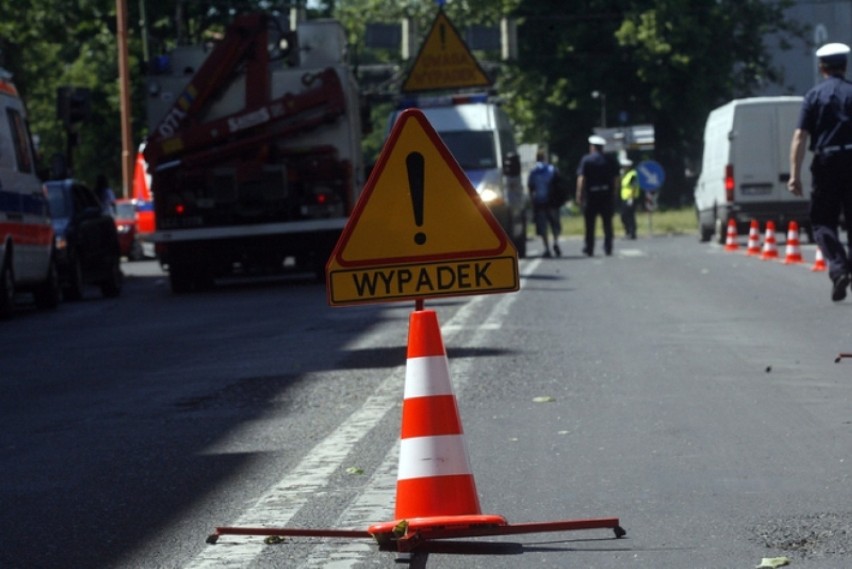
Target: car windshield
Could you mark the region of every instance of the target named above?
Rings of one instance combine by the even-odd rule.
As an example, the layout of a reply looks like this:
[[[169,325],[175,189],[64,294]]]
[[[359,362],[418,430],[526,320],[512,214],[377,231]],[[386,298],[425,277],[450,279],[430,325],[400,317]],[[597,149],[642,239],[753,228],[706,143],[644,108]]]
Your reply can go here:
[[[482,131],[449,131],[438,133],[456,160],[463,169],[488,169],[497,167],[493,137],[492,132]]]
[[[52,186],[48,184],[47,189],[50,213],[53,218],[69,218],[72,214],[72,209],[68,194],[62,190],[62,188],[58,186]]]
[[[135,214],[135,206],[131,203],[118,203],[114,205],[116,208],[115,217],[122,219],[130,219],[134,218]]]

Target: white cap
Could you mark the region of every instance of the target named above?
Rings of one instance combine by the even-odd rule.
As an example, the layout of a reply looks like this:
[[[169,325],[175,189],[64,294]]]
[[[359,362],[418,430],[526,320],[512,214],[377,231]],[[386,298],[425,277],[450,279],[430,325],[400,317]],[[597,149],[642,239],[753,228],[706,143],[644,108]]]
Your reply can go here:
[[[850,48],[848,45],[841,43],[830,43],[825,45],[824,45],[817,50],[815,55],[821,60],[827,62],[841,62],[846,60],[847,56],[850,52]]]
[[[606,139],[601,136],[597,135],[593,135],[588,138],[588,142],[593,145],[600,146],[605,146],[606,144]]]
[[[624,158],[620,159],[620,165],[626,167],[632,166],[633,165],[633,161],[627,158]]]

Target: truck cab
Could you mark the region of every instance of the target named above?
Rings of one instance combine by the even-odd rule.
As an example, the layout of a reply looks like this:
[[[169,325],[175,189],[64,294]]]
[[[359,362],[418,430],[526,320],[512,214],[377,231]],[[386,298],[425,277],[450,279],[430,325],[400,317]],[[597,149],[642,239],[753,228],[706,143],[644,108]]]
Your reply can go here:
[[[526,257],[526,226],[528,203],[521,176],[520,161],[512,124],[497,100],[485,94],[471,94],[402,100],[389,119],[389,127],[393,125],[400,113],[407,108],[417,108],[421,110],[465,173],[478,194],[514,244],[520,258]]]

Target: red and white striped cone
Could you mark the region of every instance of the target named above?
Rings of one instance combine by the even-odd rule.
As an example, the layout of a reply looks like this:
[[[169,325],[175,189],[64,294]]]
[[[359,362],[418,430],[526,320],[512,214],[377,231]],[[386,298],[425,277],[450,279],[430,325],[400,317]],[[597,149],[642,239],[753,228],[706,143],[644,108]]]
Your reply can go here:
[[[789,222],[785,250],[785,264],[795,264],[803,262],[800,246],[798,223],[794,220]]]
[[[761,254],[761,249],[759,231],[759,222],[754,218],[751,222],[747,246],[747,255],[752,256],[757,256]]]
[[[728,222],[727,227],[726,242],[723,248],[727,251],[734,251],[738,250],[739,246],[737,240],[737,227],[736,222],[732,217]]]
[[[818,245],[816,249],[816,254],[814,263],[811,268],[811,271],[818,272],[827,270],[827,266],[823,255],[821,250]]]
[[[421,310],[411,313],[402,417],[401,436],[395,507],[395,521],[373,525],[367,531],[381,541],[392,533],[396,535],[418,529],[428,531],[437,527],[462,526],[470,524],[505,525],[507,521],[500,515],[482,515],[457,406],[450,380],[448,360],[438,325],[436,313],[430,310]]]
[[[761,256],[762,260],[778,259],[778,252],[775,234],[776,231],[774,222],[770,220],[767,222],[765,234],[764,244]]]

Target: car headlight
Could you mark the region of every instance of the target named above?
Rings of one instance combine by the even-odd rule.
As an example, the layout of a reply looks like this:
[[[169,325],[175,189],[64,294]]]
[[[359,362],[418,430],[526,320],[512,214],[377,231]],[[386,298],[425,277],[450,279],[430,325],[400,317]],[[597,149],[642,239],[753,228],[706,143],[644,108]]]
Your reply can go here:
[[[496,205],[502,202],[502,196],[500,191],[496,188],[490,186],[486,186],[480,191],[479,195],[483,202],[489,205]]]

